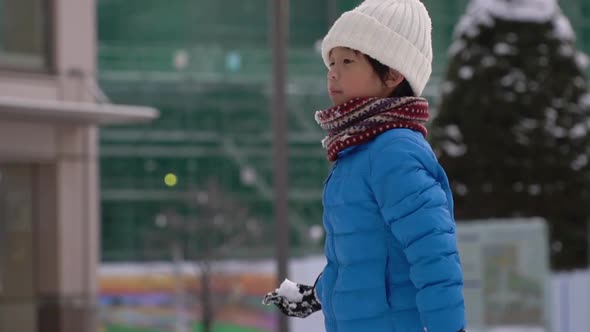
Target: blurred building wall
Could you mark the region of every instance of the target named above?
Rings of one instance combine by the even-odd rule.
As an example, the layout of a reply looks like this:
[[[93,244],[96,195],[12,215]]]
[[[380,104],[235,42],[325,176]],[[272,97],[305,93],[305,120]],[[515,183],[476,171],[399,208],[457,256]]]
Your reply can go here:
[[[99,224],[97,149],[97,123],[147,119],[154,116],[153,110],[135,109],[124,120],[121,114],[113,116],[109,105],[98,107],[94,102],[99,92],[95,85],[96,59],[96,45],[95,0],[0,0],[0,142],[0,331],[38,332],[96,331],[97,263],[99,259]]]

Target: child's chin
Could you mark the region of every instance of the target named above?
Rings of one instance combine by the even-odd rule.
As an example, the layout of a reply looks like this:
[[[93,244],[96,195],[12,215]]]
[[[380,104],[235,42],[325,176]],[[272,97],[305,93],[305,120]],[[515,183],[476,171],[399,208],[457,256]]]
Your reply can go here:
[[[349,100],[350,99],[343,97],[345,96],[330,96],[331,101],[333,106],[337,106],[343,104]]]

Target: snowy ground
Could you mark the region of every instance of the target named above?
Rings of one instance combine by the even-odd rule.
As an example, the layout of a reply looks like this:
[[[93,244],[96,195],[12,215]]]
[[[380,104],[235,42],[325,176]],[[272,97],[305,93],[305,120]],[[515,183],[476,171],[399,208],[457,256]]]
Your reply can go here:
[[[546,330],[541,328],[529,327],[522,327],[508,326],[506,327],[498,327],[490,328],[485,330],[469,329],[469,332],[546,332]]]

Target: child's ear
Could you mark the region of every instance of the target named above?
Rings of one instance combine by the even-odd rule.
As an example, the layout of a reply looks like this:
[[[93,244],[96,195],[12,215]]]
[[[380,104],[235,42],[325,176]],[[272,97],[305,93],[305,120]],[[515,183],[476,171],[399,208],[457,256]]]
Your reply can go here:
[[[387,78],[385,81],[385,85],[389,88],[394,88],[398,86],[405,78],[402,74],[395,70],[391,69],[390,70]]]

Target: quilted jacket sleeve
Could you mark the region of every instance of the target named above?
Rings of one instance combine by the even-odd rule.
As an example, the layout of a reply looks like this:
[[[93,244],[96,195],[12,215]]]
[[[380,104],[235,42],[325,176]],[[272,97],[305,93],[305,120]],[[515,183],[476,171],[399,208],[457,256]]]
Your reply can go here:
[[[371,161],[371,186],[383,217],[395,237],[403,246],[405,255],[410,265],[410,279],[418,290],[416,301],[424,326],[428,332],[455,332],[465,328],[465,312],[462,292],[463,278],[456,241],[455,226],[449,200],[441,185],[442,176],[446,180],[446,176],[426,144],[420,144],[409,138],[394,138],[374,154]]]

